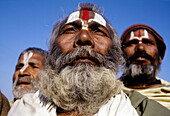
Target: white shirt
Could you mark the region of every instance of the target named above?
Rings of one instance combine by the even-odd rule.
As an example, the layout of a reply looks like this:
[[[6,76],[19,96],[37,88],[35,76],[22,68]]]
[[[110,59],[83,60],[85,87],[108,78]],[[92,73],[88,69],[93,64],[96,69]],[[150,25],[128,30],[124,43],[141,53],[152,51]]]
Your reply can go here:
[[[8,114],[8,116],[57,116],[56,109],[57,108],[53,105],[51,104],[53,103],[42,95],[41,96],[38,90],[35,94],[25,94],[21,99],[16,101],[13,105]],[[121,91],[121,93],[112,98],[104,105],[99,109],[98,113],[93,116],[138,116],[138,114],[132,105],[128,97],[125,93]]]

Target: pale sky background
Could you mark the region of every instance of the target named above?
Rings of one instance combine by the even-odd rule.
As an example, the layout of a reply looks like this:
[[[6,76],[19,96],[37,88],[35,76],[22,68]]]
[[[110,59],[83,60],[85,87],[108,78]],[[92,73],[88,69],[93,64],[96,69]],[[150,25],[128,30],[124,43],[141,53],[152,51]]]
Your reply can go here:
[[[12,79],[16,63],[20,53],[25,49],[29,47],[39,47],[46,50],[48,49],[48,40],[50,39],[52,28],[56,21],[67,16],[74,10],[76,10],[79,2],[90,2],[96,4],[104,10],[104,15],[117,31],[120,37],[124,30],[128,27],[133,24],[139,23],[143,23],[148,25],[152,27],[163,37],[167,47],[166,53],[161,66],[161,71],[158,76],[161,78],[170,82],[170,72],[169,68],[170,53],[169,49],[170,41],[170,0],[0,0],[0,47],[1,51],[0,62],[0,89],[5,95],[9,100],[13,99],[12,88]]]

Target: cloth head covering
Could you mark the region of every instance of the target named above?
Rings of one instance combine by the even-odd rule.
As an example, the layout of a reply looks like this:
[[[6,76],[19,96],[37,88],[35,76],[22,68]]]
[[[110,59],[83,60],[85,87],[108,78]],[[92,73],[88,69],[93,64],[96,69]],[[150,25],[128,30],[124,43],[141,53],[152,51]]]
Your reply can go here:
[[[127,36],[131,31],[138,29],[146,29],[147,30],[154,36],[158,46],[159,53],[162,59],[164,58],[164,56],[166,48],[166,44],[164,42],[163,38],[158,34],[156,30],[155,30],[151,27],[145,24],[135,24],[131,26],[126,29],[123,33],[120,39],[122,44],[123,43],[124,43]]]

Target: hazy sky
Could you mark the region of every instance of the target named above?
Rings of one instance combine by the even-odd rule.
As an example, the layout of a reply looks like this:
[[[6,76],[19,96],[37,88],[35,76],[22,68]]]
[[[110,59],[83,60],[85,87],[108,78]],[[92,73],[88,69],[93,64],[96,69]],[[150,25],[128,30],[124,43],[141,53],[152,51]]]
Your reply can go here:
[[[104,15],[117,31],[120,37],[124,30],[128,27],[133,24],[139,23],[143,23],[148,25],[154,28],[164,39],[167,46],[166,53],[161,66],[161,71],[158,76],[170,82],[170,72],[169,68],[170,52],[169,54],[170,36],[170,1],[168,0],[0,0],[0,47],[1,51],[0,64],[0,89],[5,95],[9,100],[13,99],[12,90],[12,78],[19,54],[25,49],[29,47],[39,47],[46,50],[48,49],[48,42],[50,38],[53,26],[57,20],[67,17],[69,13],[77,9],[78,2],[90,2],[96,4],[103,9]]]

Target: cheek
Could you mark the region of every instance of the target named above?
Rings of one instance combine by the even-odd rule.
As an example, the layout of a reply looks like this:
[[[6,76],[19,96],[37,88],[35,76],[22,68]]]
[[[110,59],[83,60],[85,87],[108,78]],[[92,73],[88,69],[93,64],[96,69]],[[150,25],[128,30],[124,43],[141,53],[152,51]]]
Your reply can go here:
[[[107,55],[108,51],[110,50],[112,46],[112,42],[110,38],[107,38],[108,39],[106,40],[103,39],[107,39],[105,38],[102,39],[99,39],[95,40],[95,45],[94,50],[104,55]]]
[[[125,53],[127,57],[128,58],[134,54],[135,52],[134,48],[132,47],[126,47],[125,49]]]
[[[148,54],[154,58],[156,59],[158,55],[158,51],[157,48],[148,48],[147,50],[147,54]]]
[[[32,79],[36,82],[38,82],[39,78],[38,77],[40,70],[36,71],[35,71],[31,74],[33,74],[33,78]]]
[[[67,36],[63,36],[57,39],[57,44],[61,50],[63,54],[64,53],[65,54],[73,50],[73,47],[74,39],[72,39]]]
[[[18,79],[18,72],[15,72],[13,76],[13,82],[16,82],[14,81]]]

